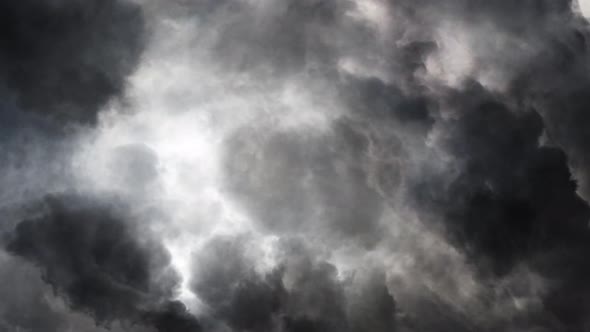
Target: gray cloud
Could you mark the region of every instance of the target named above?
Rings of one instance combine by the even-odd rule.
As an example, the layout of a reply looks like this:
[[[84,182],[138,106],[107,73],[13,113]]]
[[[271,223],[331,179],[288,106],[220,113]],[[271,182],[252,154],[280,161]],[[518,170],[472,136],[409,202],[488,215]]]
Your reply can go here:
[[[315,233],[319,232],[326,237],[353,237],[369,245],[379,239],[379,219],[382,208],[382,203],[378,193],[369,187],[366,172],[366,160],[362,153],[369,143],[368,139],[345,123],[337,124],[329,134],[309,132],[302,130],[282,132],[259,126],[240,129],[229,139],[226,164],[228,187],[234,191],[239,200],[244,202],[255,218],[267,228],[280,234]]]
[[[202,298],[211,310],[214,317],[238,331],[266,330],[271,331],[363,331],[368,328],[374,331],[388,331],[394,328],[396,311],[395,302],[387,288],[382,274],[376,273],[365,277],[342,280],[338,278],[336,268],[331,264],[314,257],[314,253],[300,240],[286,238],[280,241],[277,254],[279,261],[276,268],[266,272],[256,271],[256,258],[250,255],[248,247],[252,245],[252,240],[245,236],[239,237],[220,237],[212,239],[205,246],[204,251],[195,257],[197,270],[192,283],[194,289]]]
[[[0,53],[0,76],[2,90],[15,96],[19,109],[57,117],[58,121],[95,122],[97,112],[111,97],[120,95],[125,85],[126,76],[132,72],[139,59],[146,35],[141,8],[126,1],[113,0],[105,1],[71,1],[50,0],[46,1],[24,1],[3,3],[0,8],[2,25]]]
[[[590,271],[585,256],[590,248],[587,155],[588,24],[570,0],[484,1],[448,0],[251,1],[247,0],[157,2],[152,0],[52,1],[0,4],[0,86],[2,127],[0,193],[6,263],[0,269],[0,279],[16,283],[14,289],[0,286],[0,294],[10,299],[0,307],[0,329],[101,331],[106,327],[155,331],[581,331],[587,328],[590,290],[586,284]],[[93,124],[66,135],[73,124]],[[124,100],[107,110],[106,105],[114,99]]]
[[[178,278],[169,265],[169,254],[156,242],[147,238],[148,234],[135,233],[131,217],[120,204],[82,195],[65,194],[46,198],[41,207],[39,215],[18,223],[13,233],[9,235],[6,248],[9,252],[30,261],[41,269],[43,278],[66,302],[73,309],[88,313],[94,317],[98,323],[105,324],[117,320],[152,324],[161,331],[183,330],[187,326],[198,331],[198,323],[185,316],[183,304],[170,302]]]

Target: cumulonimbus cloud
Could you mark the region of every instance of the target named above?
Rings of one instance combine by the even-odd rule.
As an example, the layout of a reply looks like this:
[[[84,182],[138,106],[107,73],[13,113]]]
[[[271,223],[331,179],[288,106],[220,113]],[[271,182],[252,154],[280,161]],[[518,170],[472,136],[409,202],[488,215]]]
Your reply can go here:
[[[590,32],[585,1],[347,0],[220,0],[110,0],[106,1],[44,0],[0,4],[0,154],[1,268],[0,294],[7,298],[0,307],[0,328],[9,331],[123,330],[140,331],[582,331],[587,327],[590,298],[588,253],[590,211],[587,142]]]

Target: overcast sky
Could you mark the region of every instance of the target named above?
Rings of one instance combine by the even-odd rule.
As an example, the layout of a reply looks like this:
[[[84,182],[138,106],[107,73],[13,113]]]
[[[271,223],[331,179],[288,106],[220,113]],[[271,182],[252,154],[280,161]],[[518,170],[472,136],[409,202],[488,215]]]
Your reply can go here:
[[[590,325],[590,148],[590,24],[590,0],[544,0],[19,0],[0,3],[0,332],[339,332],[586,331]]]

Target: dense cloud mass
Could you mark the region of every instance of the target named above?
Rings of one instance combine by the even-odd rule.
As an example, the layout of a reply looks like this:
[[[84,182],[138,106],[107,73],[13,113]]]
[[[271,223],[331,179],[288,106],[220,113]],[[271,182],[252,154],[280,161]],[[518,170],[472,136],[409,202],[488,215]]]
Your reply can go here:
[[[315,258],[300,240],[293,238],[286,238],[277,244],[278,265],[267,271],[256,271],[253,261],[250,239],[244,236],[233,237],[216,237],[206,244],[203,252],[195,257],[196,270],[192,284],[194,289],[208,305],[214,317],[220,318],[221,322],[238,331],[263,331],[267,330],[294,331],[389,331],[394,329],[395,309],[395,301],[386,288],[382,274],[375,272],[368,272],[369,276],[364,276],[357,281],[352,279],[338,280],[336,267],[328,262]]]
[[[118,0],[96,1],[61,0],[27,1],[3,2],[0,6],[1,35],[0,54],[0,83],[3,99],[14,98],[19,109],[58,117],[59,121],[73,121],[94,122],[100,109],[111,97],[121,94],[125,84],[125,79],[133,70],[139,59],[146,35],[141,8],[131,3]]]
[[[589,114],[590,97],[590,27],[586,2],[573,0],[338,0],[104,0],[28,0],[0,3],[0,298],[0,331],[163,332],[243,332],[586,331],[590,326],[590,200]]]
[[[43,278],[57,293],[62,295],[70,307],[93,316],[98,323],[107,324],[115,320],[127,320],[131,322],[148,322],[163,331],[182,331],[180,324],[188,324],[183,304],[170,302],[178,276],[169,268],[169,256],[161,246],[148,237],[133,233],[134,226],[116,203],[108,203],[95,198],[78,195],[65,194],[47,197],[43,203],[39,216],[21,221],[8,240],[6,247],[8,252],[27,260],[40,267]],[[199,328],[196,322],[189,326]]]
[[[271,128],[240,128],[230,139],[227,145],[228,186],[251,209],[255,219],[271,230],[293,235],[305,230],[326,233],[321,235],[326,238],[333,234],[348,237],[356,237],[370,245],[379,239],[379,216],[382,210],[382,202],[376,191],[370,188],[367,182],[362,151],[368,143],[368,139],[347,125],[338,125],[328,134],[311,132],[307,133],[284,131],[273,132]]]

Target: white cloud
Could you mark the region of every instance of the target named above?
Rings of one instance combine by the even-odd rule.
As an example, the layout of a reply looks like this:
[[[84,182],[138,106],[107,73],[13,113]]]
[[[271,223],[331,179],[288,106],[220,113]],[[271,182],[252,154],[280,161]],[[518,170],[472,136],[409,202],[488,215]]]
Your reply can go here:
[[[586,17],[590,17],[590,0],[579,0],[578,2],[581,13]]]

